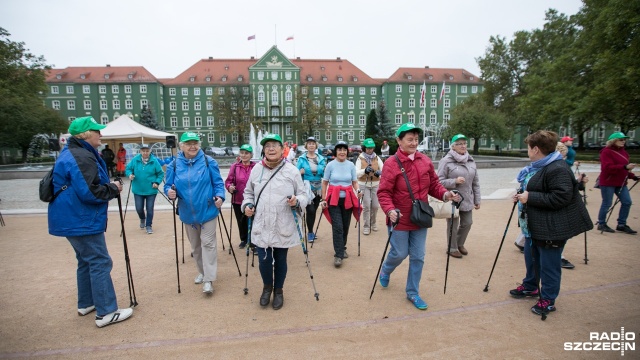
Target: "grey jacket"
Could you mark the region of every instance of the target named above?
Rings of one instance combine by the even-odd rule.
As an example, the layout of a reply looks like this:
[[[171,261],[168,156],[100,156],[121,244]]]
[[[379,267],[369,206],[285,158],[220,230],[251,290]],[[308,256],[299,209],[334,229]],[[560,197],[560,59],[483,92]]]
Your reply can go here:
[[[300,244],[300,238],[291,209],[287,202],[287,196],[295,195],[299,203],[297,210],[298,223],[302,225],[302,209],[305,209],[309,201],[299,170],[292,163],[285,162],[283,168],[267,183],[269,179],[279,166],[274,169],[269,169],[260,162],[253,167],[244,191],[244,199],[241,206],[243,212],[247,204],[256,204],[257,198],[263,188],[265,188],[260,195],[252,222],[250,238],[250,242],[261,248],[273,247],[278,248],[291,248]]]
[[[460,163],[456,161],[450,152],[454,150],[451,150],[439,161],[437,173],[440,181],[443,186],[449,190],[458,190],[464,199],[460,207],[460,211],[469,211],[473,210],[474,206],[480,204],[481,198],[479,180],[475,161],[470,154],[466,163]],[[463,184],[455,184],[456,177],[464,177],[465,181]]]

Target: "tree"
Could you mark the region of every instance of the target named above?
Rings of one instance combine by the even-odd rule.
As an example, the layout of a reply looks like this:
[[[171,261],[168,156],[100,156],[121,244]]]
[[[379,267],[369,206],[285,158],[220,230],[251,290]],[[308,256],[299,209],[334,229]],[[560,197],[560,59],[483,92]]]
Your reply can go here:
[[[506,117],[494,107],[487,105],[480,96],[471,96],[461,104],[455,107],[452,111],[453,116],[445,135],[448,138],[457,133],[462,133],[470,139],[474,139],[473,154],[478,154],[479,150],[480,139],[485,138],[508,139],[511,135],[511,131],[507,125]]]
[[[31,54],[22,42],[14,42],[9,39],[10,34],[4,29],[0,27],[0,147],[21,148],[23,161],[26,161],[29,146],[34,135],[41,134],[55,134],[65,131],[69,124],[54,110],[45,107],[42,100],[42,95],[48,90],[45,83],[46,73],[50,68],[46,63],[44,57]]]
[[[376,137],[377,133],[376,131],[376,127],[378,123],[378,120],[375,109],[372,109],[369,114],[368,114],[366,119],[365,134],[365,138],[372,138]]]
[[[243,89],[232,86],[223,88],[222,95],[212,97],[213,111],[218,123],[217,127],[224,135],[230,135],[237,134],[239,143],[243,143],[245,138],[250,132],[252,126],[262,127],[262,123],[259,118],[252,117],[252,105],[249,95],[244,93]],[[231,144],[235,146],[240,144]],[[219,88],[217,93],[220,94]]]
[[[377,110],[376,114],[378,121],[376,128],[376,137],[381,139],[390,141],[396,138],[395,137],[393,126],[391,123],[391,120],[388,115],[388,111],[385,104],[384,100],[381,100]]]
[[[161,130],[165,129],[159,124],[158,124],[157,120],[150,107],[143,105],[143,107],[141,111],[140,120],[140,124],[147,127],[151,128],[152,129]]]
[[[296,94],[299,106],[298,113],[301,115],[297,121],[294,113],[294,120],[291,122],[292,130],[304,139],[313,135],[315,131],[328,131],[330,126],[330,122],[325,121],[326,116],[333,116],[333,111],[326,99],[326,96],[322,98],[318,96],[314,97],[308,95],[308,90],[305,94],[302,90]]]

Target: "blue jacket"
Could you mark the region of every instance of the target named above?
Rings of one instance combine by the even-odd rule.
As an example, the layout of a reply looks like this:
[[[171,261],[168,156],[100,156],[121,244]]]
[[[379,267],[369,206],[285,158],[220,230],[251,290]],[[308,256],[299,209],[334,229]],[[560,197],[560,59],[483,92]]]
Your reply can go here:
[[[164,190],[166,195],[175,183],[177,194],[179,215],[182,222],[186,224],[203,224],[215,218],[218,214],[219,210],[215,205],[215,196],[220,197],[224,201],[226,192],[217,162],[212,158],[206,155],[201,149],[193,159],[187,159],[181,151],[178,156],[175,163],[175,168],[173,163],[167,165]],[[208,170],[206,167],[205,162],[208,162]]]
[[[327,164],[325,158],[321,155],[316,153],[317,158],[318,162],[316,175],[313,175],[306,152],[303,155],[298,158],[296,166],[299,169],[304,169],[306,174],[302,175],[302,180],[307,180],[311,183],[313,191],[319,190],[318,186],[314,186],[314,184],[320,183],[324,174],[324,170]]]
[[[50,235],[70,237],[92,235],[105,232],[107,224],[107,209],[109,200],[117,197],[119,193],[116,185],[110,183],[105,163],[95,149],[83,140],[69,137],[68,146],[64,148],[55,164],[53,181],[55,193],[65,184],[69,187],[60,193],[48,207],[48,219],[49,231]]]
[[[160,185],[164,177],[164,172],[157,158],[151,153],[147,164],[143,164],[142,157],[139,153],[126,165],[126,176],[129,177],[132,173],[136,176],[132,182],[132,192],[135,194],[144,196],[157,194],[157,189],[153,188],[152,184],[155,183]]]

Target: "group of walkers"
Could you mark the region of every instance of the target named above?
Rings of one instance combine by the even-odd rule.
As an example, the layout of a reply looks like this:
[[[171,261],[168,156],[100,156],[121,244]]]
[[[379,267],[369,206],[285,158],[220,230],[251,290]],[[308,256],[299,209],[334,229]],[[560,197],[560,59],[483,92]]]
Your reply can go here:
[[[398,148],[394,155],[377,156],[373,139],[364,139],[364,150],[354,162],[347,161],[348,145],[340,140],[335,146],[335,161],[329,162],[319,153],[317,140],[310,136],[305,143],[306,152],[299,157],[295,166],[285,155],[285,145],[278,134],[268,134],[262,139],[263,157],[257,162],[252,161],[253,148],[247,144],[241,146],[238,161],[232,165],[226,180],[222,179],[218,163],[202,151],[199,135],[189,132],[182,134],[176,159],[167,165],[165,175],[159,162],[145,144],[124,170],[131,181],[141,228],[152,234],[153,202],[163,180],[162,190],[173,203],[185,228],[198,274],[193,282],[202,285],[203,294],[212,294],[217,275],[216,221],[228,190],[240,233],[239,249],[250,246],[258,257],[263,288],[259,303],[277,310],[283,307],[288,250],[299,245],[307,252],[301,229],[307,225],[308,243],[319,241],[313,225],[321,221],[319,208],[331,226],[335,268],[339,268],[348,257],[347,244],[352,216],[363,224],[362,235],[381,230],[377,214],[379,208],[385,214],[389,251],[383,258],[377,280],[382,287],[388,287],[395,269],[408,257],[409,265],[405,290],[407,299],[418,309],[428,309],[419,288],[425,260],[428,228],[415,224],[413,199],[426,202],[429,196],[456,205],[459,209],[458,216],[447,219],[447,257],[462,258],[470,253],[465,244],[472,224],[472,211],[480,209],[480,184],[475,160],[467,151],[467,137],[460,133],[451,138],[451,150],[440,160],[437,172],[430,158],[416,150],[423,130],[411,123],[401,125],[395,134]],[[53,185],[58,195],[49,206],[49,233],[67,237],[77,257],[78,314],[83,315],[96,311],[95,325],[101,327],[125,320],[133,314],[133,308],[118,308],[110,273],[112,264],[105,242],[108,201],[121,195],[122,183],[110,180],[107,165],[96,149],[101,145],[100,132],[104,127],[89,116],[72,121],[68,131],[72,136],[55,165]],[[531,311],[543,316],[556,309],[555,302],[560,290],[562,250],[569,238],[594,228],[579,191],[585,177],[576,178],[560,152],[556,150],[558,135],[549,131],[538,131],[525,138],[531,163],[518,174],[520,189],[513,198],[519,210],[518,221],[525,239],[523,247],[526,273],[521,286],[509,292],[514,297],[539,297]],[[631,203],[626,181],[638,179],[631,171],[635,166],[624,149],[625,134],[613,133],[601,155],[602,167],[599,184],[603,198],[597,224],[600,231],[613,232],[605,220],[614,193],[622,203],[616,230],[631,234],[635,233],[626,223]]]

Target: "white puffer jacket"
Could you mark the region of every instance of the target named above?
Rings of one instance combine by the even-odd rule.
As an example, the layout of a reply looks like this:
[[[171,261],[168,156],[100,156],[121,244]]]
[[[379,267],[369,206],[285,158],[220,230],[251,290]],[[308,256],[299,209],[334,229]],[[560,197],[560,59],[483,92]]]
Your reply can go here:
[[[302,219],[302,209],[305,209],[309,201],[299,170],[293,165],[285,161],[284,165],[280,164],[275,169],[269,169],[261,163],[256,164],[250,174],[244,193],[244,200],[241,206],[243,211],[247,204],[254,204],[258,201],[251,228],[250,242],[261,248],[288,248],[299,246],[300,238],[291,208],[286,201],[288,196],[295,195],[298,201],[297,214],[299,226],[304,226]],[[280,165],[284,167],[269,181],[272,175]],[[256,199],[260,193],[260,198]]]

